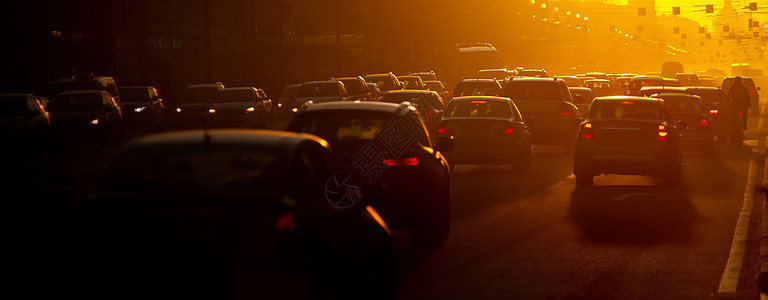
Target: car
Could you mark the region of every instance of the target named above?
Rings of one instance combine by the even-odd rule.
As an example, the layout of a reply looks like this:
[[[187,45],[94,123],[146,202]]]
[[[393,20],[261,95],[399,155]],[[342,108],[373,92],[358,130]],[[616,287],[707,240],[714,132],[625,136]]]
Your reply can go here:
[[[516,77],[505,83],[500,96],[511,98],[522,114],[525,122],[532,134],[532,144],[537,145],[561,145],[565,153],[570,153],[573,149],[573,142],[576,134],[579,115],[578,109],[573,103],[572,98],[565,81],[554,78],[525,78]]]
[[[688,94],[686,88],[678,86],[645,86],[641,88],[638,93],[638,96],[648,97],[654,94],[665,93],[673,93]]]
[[[726,93],[717,87],[699,86],[686,86],[685,91],[689,94],[696,95],[700,97],[712,121],[711,127],[712,127],[717,137],[718,142],[723,142],[727,141],[727,124],[724,118],[727,107],[726,104]]]
[[[467,96],[450,99],[436,132],[439,137],[452,137],[454,141],[454,148],[444,154],[452,168],[457,164],[488,164],[511,165],[518,170],[525,171],[530,169],[531,161],[531,135],[527,128],[519,111],[513,101],[506,97],[484,96]]]
[[[175,129],[188,129],[188,128],[205,126],[207,120],[214,111],[212,111],[211,103],[216,95],[225,88],[224,84],[220,82],[215,83],[195,84],[186,86],[182,92],[182,96],[176,101],[176,105],[173,111],[170,119]]]
[[[497,80],[493,79],[464,79],[457,83],[452,93],[452,97],[473,96],[499,96],[502,88],[501,84]]]
[[[439,94],[434,91],[410,90],[397,90],[385,92],[381,97],[381,102],[393,103],[398,104],[404,102],[408,102],[415,107],[416,107],[430,134],[433,135],[442,116],[444,107],[443,102]]]
[[[758,114],[759,112],[759,93],[758,93],[761,89],[758,85],[757,87],[753,78],[747,77],[742,77],[742,84],[749,90],[750,96],[750,106],[749,110],[751,113]],[[735,76],[728,76],[723,79],[722,83],[721,88],[725,93],[727,95],[730,88],[734,83],[735,79]]]
[[[303,83],[299,89],[296,96],[296,104],[300,106],[310,101],[317,103],[337,101],[349,101],[351,98],[347,90],[342,82],[335,80],[330,80],[328,81],[312,81]]]
[[[616,78],[615,83],[612,85],[614,89],[614,94],[617,95],[621,95],[625,94],[626,91],[629,83],[633,77],[625,76],[619,76],[621,77]]]
[[[570,87],[582,87],[581,83],[576,76],[556,76],[556,77],[565,81],[567,86]]]
[[[391,72],[389,73],[366,74],[363,78],[370,83],[376,83],[382,93],[391,90],[401,90],[405,88],[403,83],[399,80],[397,76]]]
[[[687,125],[680,129],[682,147],[689,147],[701,150],[704,155],[711,156],[714,152],[714,138],[715,132],[713,128],[713,121],[700,96],[686,94],[662,93],[651,96],[653,98],[664,99],[669,110],[669,118],[676,124],[683,123]]]
[[[270,120],[271,112],[271,100],[262,96],[255,87],[229,87],[220,91],[212,98],[210,108],[211,109],[208,126],[215,128],[240,127],[247,126],[255,128],[266,128]]]
[[[78,90],[59,93],[50,101],[47,107],[50,116],[51,130],[52,137],[58,142],[66,143],[75,142],[97,142],[103,145],[113,144],[117,145],[122,142],[123,134],[122,114],[121,109],[109,93],[99,90]]]
[[[50,124],[49,114],[44,105],[39,98],[32,94],[21,94],[8,93],[4,94],[0,94],[0,136],[10,145],[19,145],[13,142],[18,142],[23,145],[43,142],[49,138]]]
[[[280,95],[276,104],[276,108],[274,112],[277,118],[283,120],[288,118],[298,109],[298,105],[296,103],[296,95],[298,91],[302,84],[290,84],[283,87],[281,91]]]
[[[343,83],[345,88],[350,95],[350,101],[376,101],[373,95],[369,89],[366,80],[361,76],[357,76],[355,77],[346,77],[332,78],[333,80],[337,80]]]
[[[610,81],[606,79],[593,79],[585,82],[584,87],[591,89],[595,97],[606,96],[613,95],[613,90]]]
[[[142,136],[125,146],[108,165],[96,187],[77,209],[78,243],[82,245],[83,255],[78,262],[90,262],[86,266],[77,265],[96,290],[124,290],[124,296],[166,293],[184,297],[227,298],[234,294],[271,298],[352,297],[372,298],[394,293],[394,251],[389,227],[368,203],[381,196],[379,188],[369,189],[346,170],[328,147],[327,142],[313,135],[280,131],[244,129],[212,129],[169,132]]]
[[[438,80],[437,77],[436,73],[431,70],[429,71],[412,72],[407,75],[412,75],[421,77],[422,81],[433,81]]]
[[[124,126],[126,130],[130,129],[137,130],[142,133],[149,132],[155,132],[164,130],[166,123],[166,116],[164,100],[158,94],[157,89],[151,86],[125,86],[117,88],[121,98],[121,109],[123,116]]]
[[[523,70],[518,70],[518,76],[533,77],[537,77],[544,78],[549,77],[548,73],[543,69],[525,69]]]
[[[601,79],[610,81],[610,78],[606,73],[602,72],[588,72],[583,75],[587,77],[592,77],[596,79]]]
[[[710,75],[697,75],[699,82],[699,86],[710,87],[719,87],[720,85],[715,77]]]
[[[677,79],[682,86],[696,86],[701,84],[701,83],[696,73],[678,73],[675,75],[675,79]]]
[[[436,81],[438,80],[431,81],[427,80],[429,81],[424,81],[424,83],[427,87],[429,90],[437,92],[440,96],[444,106],[450,98],[450,96],[451,96],[449,92],[445,87],[445,86],[442,81]]]
[[[371,91],[372,101],[379,101],[382,93],[377,84],[375,83],[368,83],[366,84],[369,90]]]
[[[577,80],[579,81],[580,85],[581,86],[585,86],[587,81],[598,79],[594,77],[581,75],[582,76],[577,76]]]
[[[312,104],[302,107],[288,124],[287,131],[313,133],[328,141],[347,168],[355,172],[365,182],[380,185],[386,189],[386,200],[372,204],[391,228],[408,230],[411,246],[431,248],[442,244],[449,234],[450,222],[450,195],[449,191],[450,167],[442,153],[451,150],[453,144],[451,138],[439,138],[434,145],[417,109],[408,103],[354,102],[336,102]]]
[[[398,76],[398,80],[405,83],[405,89],[412,90],[427,90],[426,86],[423,82],[421,78],[421,77],[413,75],[406,75],[402,76]]]
[[[119,93],[114,78],[107,76],[94,76],[93,73],[87,72],[77,72],[72,76],[55,80],[48,84],[46,98],[51,99],[59,93],[67,91],[84,90],[97,90],[104,91],[110,94],[110,95],[119,106],[120,102]]]
[[[478,70],[476,78],[491,79],[495,79],[501,81],[505,80],[510,77],[514,76],[514,71],[512,72],[504,68],[500,68],[498,69],[484,69]]]
[[[640,95],[640,88],[647,86],[680,86],[679,82],[674,79],[665,78],[658,76],[636,76],[631,79],[627,85],[627,90],[625,91],[625,95],[636,96]]]
[[[591,88],[581,87],[568,87],[570,93],[574,104],[579,110],[579,115],[581,118],[585,117],[587,111],[591,103],[595,96],[593,94]]]
[[[574,150],[573,171],[577,185],[592,185],[594,176],[603,174],[646,175],[662,177],[664,185],[674,186],[679,183],[681,176],[680,133],[673,121],[664,100],[646,97],[628,96],[608,96],[595,98],[579,127]]]

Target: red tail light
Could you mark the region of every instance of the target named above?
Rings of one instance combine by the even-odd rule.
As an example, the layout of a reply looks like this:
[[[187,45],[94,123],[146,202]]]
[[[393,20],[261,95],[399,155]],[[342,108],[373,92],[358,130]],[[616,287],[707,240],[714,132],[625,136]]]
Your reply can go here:
[[[514,133],[514,129],[510,128],[505,128],[503,132],[505,134],[509,135]]]
[[[438,128],[437,132],[439,133],[437,134],[447,134],[448,132],[447,128]]]
[[[709,122],[705,119],[702,119],[701,121],[697,123],[698,126],[705,127],[709,126]]]
[[[753,90],[749,90],[750,93],[754,93],[757,91]]]
[[[584,123],[582,126],[581,134],[580,135],[581,139],[588,140],[593,139],[594,137],[592,131],[592,123],[591,123],[587,122],[589,123]]]
[[[657,140],[661,141],[665,141],[667,138],[668,133],[666,129],[667,129],[665,125],[661,124],[658,127]]]
[[[387,159],[383,160],[384,164],[389,167],[394,166],[414,166],[418,165],[418,157],[410,157],[412,158],[396,159]]]
[[[719,115],[719,111],[715,109],[711,110],[710,109],[709,114],[710,116],[717,115]]]
[[[280,230],[291,230],[296,228],[296,226],[294,220],[294,214],[281,214],[278,218],[275,225],[275,229]]]

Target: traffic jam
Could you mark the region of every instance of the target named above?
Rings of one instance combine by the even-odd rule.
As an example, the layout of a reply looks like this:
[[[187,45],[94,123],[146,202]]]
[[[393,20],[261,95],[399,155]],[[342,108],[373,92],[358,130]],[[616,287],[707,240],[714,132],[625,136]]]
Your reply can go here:
[[[9,205],[13,285],[30,297],[259,299],[757,299],[768,293],[767,228],[762,220],[768,179],[764,179],[766,144],[767,31],[760,33],[768,3],[692,1],[689,6],[671,1],[597,1],[533,0],[512,4],[480,1],[471,9],[449,1],[457,15],[485,12],[446,29],[456,34],[423,36],[403,47],[373,43],[338,56],[332,50],[346,42],[338,29],[359,20],[339,13],[360,10],[361,18],[378,11],[369,4],[323,1],[337,10],[317,10],[336,20],[335,31],[315,40],[303,26],[326,18],[298,14],[320,4],[303,0],[256,3],[233,0],[223,8],[207,2],[197,10],[162,0],[161,8],[187,16],[206,15],[200,42],[150,38],[135,62],[125,39],[88,45],[89,34],[68,35],[67,30],[82,20],[51,13],[48,49],[26,54],[30,61],[49,50],[52,58],[4,85],[0,93],[0,130],[6,145],[5,198]],[[263,51],[265,64],[252,71],[250,61],[224,55],[247,42],[225,44],[240,31],[227,15],[250,6],[281,11],[278,52]],[[502,8],[516,9],[514,23],[526,29],[476,35],[468,30],[494,23]],[[157,12],[128,5],[129,11],[143,11],[142,37],[150,36]],[[386,53],[403,50],[401,58],[366,63],[366,51]],[[678,24],[700,24],[702,38],[683,35]],[[186,65],[189,46],[208,61]],[[120,20],[100,21],[112,33],[121,34]],[[89,51],[105,51],[106,61],[88,57]],[[749,17],[749,29],[727,24]],[[266,28],[270,17],[257,14],[255,22]],[[428,10],[426,0],[404,16]],[[361,26],[361,36],[382,30]],[[30,67],[23,60],[11,66]]]

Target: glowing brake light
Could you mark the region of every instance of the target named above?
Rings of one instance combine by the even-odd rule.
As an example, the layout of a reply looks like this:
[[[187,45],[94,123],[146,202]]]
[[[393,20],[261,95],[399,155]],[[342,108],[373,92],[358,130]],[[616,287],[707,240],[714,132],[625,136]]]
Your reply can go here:
[[[505,128],[503,132],[505,133],[503,134],[512,134],[514,133],[514,129],[510,128]]]
[[[582,131],[580,137],[585,140],[590,140],[594,138],[592,131],[592,123],[587,122],[589,123],[584,123],[582,126]]]
[[[622,101],[621,104],[624,105],[631,105],[635,103],[631,101],[630,101]]]
[[[448,132],[447,128],[440,128],[436,131],[440,134],[444,134]]]
[[[418,158],[416,157],[410,157],[412,158],[398,159],[387,159],[383,160],[384,164],[389,167],[394,166],[414,166],[418,165]]]
[[[482,100],[475,100],[470,102],[472,104],[486,104],[486,101]]]
[[[561,117],[562,116],[567,116],[571,114],[568,112],[560,112]]]
[[[706,119],[702,119],[701,121],[697,123],[698,126],[705,127],[709,126],[709,124],[707,120]]]
[[[709,111],[709,115],[719,115],[719,111],[715,109],[713,109]]]
[[[668,133],[666,130],[667,128],[665,125],[661,124],[658,127],[658,133],[657,140],[662,141],[666,140]]]
[[[755,90],[749,90],[750,93],[755,93]]]
[[[280,230],[291,230],[296,228],[296,226],[294,220],[294,215],[292,214],[281,214],[278,218],[275,224],[275,229]]]

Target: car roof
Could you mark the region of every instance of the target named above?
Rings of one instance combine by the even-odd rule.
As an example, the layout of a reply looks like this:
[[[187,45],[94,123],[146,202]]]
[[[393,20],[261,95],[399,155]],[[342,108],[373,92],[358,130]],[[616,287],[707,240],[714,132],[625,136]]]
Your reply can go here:
[[[657,97],[681,98],[694,98],[701,99],[701,97],[697,95],[688,94],[672,93],[658,93],[660,94],[655,94],[652,96]]]
[[[332,80],[320,81],[312,81],[304,82],[302,85],[322,84],[339,84],[339,81],[336,79]]]
[[[0,98],[9,98],[28,97],[36,97],[32,94],[26,93],[2,93],[1,95],[0,93]]]
[[[687,90],[719,90],[721,89],[716,87],[698,86],[683,86],[682,88],[686,89]]]
[[[663,99],[635,96],[624,96],[617,95],[613,96],[609,96],[597,97],[592,101],[632,101],[653,102],[663,102]]]
[[[499,82],[495,79],[483,78],[465,78],[460,81],[460,83],[467,82]]]
[[[432,94],[436,93],[435,91],[427,90],[391,90],[384,93],[385,94]]]
[[[554,82],[563,81],[563,80],[556,77],[549,77],[543,78],[545,77],[513,77],[511,81],[507,81],[507,83],[518,81],[540,81],[545,82],[543,81],[550,82]]]
[[[207,138],[208,143],[218,145],[245,145],[260,146],[290,149],[301,142],[310,140],[326,146],[327,142],[320,138],[310,134],[271,130],[241,129],[212,129],[206,130],[200,129],[198,130],[185,130],[160,133],[142,136],[137,138],[130,143],[130,147],[150,147],[172,145],[190,145],[203,144]]]
[[[313,104],[304,106],[299,112],[328,111],[351,110],[361,110],[382,112],[389,113],[395,113],[400,106],[399,104],[382,102],[358,101],[346,101],[348,102],[334,101],[336,102],[313,103]]]
[[[135,89],[140,89],[155,88],[152,86],[121,86],[117,88],[119,89],[118,90]]]
[[[75,94],[99,94],[106,93],[105,91],[99,90],[75,90],[71,91],[67,91],[59,93],[56,95],[58,96],[62,95],[63,96]]]
[[[652,90],[657,89],[675,91],[685,91],[686,89],[685,87],[675,86],[644,86],[639,89],[641,90]]]
[[[228,87],[223,90],[222,91],[222,92],[227,91],[247,90],[258,90],[254,87]]]
[[[591,91],[591,89],[586,87],[568,87],[568,89],[574,91],[572,90],[581,91]]]
[[[450,100],[450,102],[459,101],[471,101],[482,100],[503,101],[512,101],[511,99],[507,97],[493,96],[462,96],[458,97],[455,97]]]

